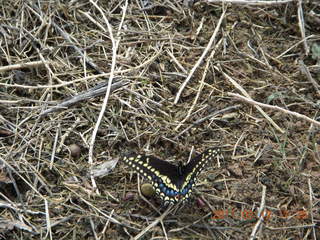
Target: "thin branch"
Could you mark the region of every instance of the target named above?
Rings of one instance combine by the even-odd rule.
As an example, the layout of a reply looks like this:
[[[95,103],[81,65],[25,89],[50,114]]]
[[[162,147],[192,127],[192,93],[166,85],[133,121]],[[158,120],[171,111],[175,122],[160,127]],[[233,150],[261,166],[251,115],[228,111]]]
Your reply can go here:
[[[40,117],[43,117],[50,113],[66,109],[71,106],[82,101],[90,99],[94,97],[100,96],[106,93],[108,86],[106,82],[102,82],[96,86],[87,90],[87,91],[81,93],[77,95],[65,100],[55,106],[52,107],[44,111],[40,114]],[[112,84],[110,92],[111,91],[112,92],[126,85],[128,83],[122,80],[120,81]]]
[[[111,41],[112,41],[112,59],[110,75],[108,83],[108,85],[105,97],[95,126],[92,135],[89,147],[89,152],[88,161],[91,166],[93,165],[93,149],[95,141],[96,136],[101,122],[105,112],[109,97],[111,90],[112,80],[113,82],[115,68],[116,64],[117,52],[120,40],[116,40],[113,35],[113,29],[104,13],[104,12],[97,4],[97,3],[92,0],[90,0],[90,3],[94,5],[99,11],[103,17],[103,19],[105,22],[107,26]],[[122,18],[122,20],[125,16],[128,4],[128,1],[126,0],[125,3],[124,7],[122,9],[123,13]],[[93,187],[97,188],[96,187],[95,181],[93,176],[91,176],[91,180]],[[123,24],[121,24],[118,30],[119,32],[122,25]]]
[[[200,119],[199,119],[193,123],[189,126],[174,137],[174,139],[178,139],[179,137],[190,129],[197,125],[198,125],[207,120],[215,117],[219,115],[224,114],[224,113],[233,111],[239,108],[242,105],[234,105],[236,106],[231,106],[221,110],[217,111],[214,112],[208,115],[207,116]]]
[[[45,61],[39,60],[41,61],[36,61],[24,63],[15,64],[11,65],[7,65],[7,66],[0,67],[0,73],[2,72],[14,70],[25,68],[32,68],[43,65],[47,64],[51,64],[54,62],[49,61]]]
[[[217,48],[220,46],[223,41],[222,37],[219,42],[218,42],[213,50],[210,55],[207,62],[206,61],[206,65],[204,69],[200,83],[200,85],[198,89],[197,94],[191,106],[188,111],[187,115],[185,117],[179,124],[175,129],[175,131],[179,130],[179,129],[186,120],[190,117],[193,110],[196,105],[202,91],[205,81],[211,60],[216,52]]]
[[[284,4],[293,2],[296,0],[269,0],[271,1],[265,0],[207,0],[208,3],[228,3],[237,4],[254,5],[267,5]]]
[[[317,93],[318,97],[320,97],[320,85],[315,81],[306,65],[304,64],[303,60],[300,60],[298,61],[299,65],[300,71],[306,75],[307,79],[311,82]]]
[[[303,44],[306,57],[309,53],[310,49],[306,41],[306,36],[305,25],[303,13],[302,4],[302,0],[298,0],[298,4],[297,2],[298,8],[298,14],[299,26],[301,34],[302,40],[303,40]]]
[[[307,121],[316,125],[320,127],[320,122],[310,118],[306,116],[299,113],[287,110],[280,107],[266,104],[258,102],[240,95],[239,94],[229,93],[227,94],[230,96],[232,96],[238,99],[251,104],[257,106],[257,105],[262,107],[272,109],[278,111],[284,112],[285,113],[296,117]]]
[[[181,86],[178,92],[174,101],[174,104],[177,104],[182,93],[182,92],[190,80],[196,70],[200,65],[203,61],[205,57],[209,51],[213,44],[220,29],[221,25],[226,13],[226,9],[225,9],[222,14],[212,35],[207,46],[206,47],[201,56],[198,60],[194,66],[191,70],[188,76]]]
[[[263,184],[262,195],[261,201],[258,214],[259,219],[255,225],[252,231],[250,236],[250,240],[256,239],[256,236],[257,232],[260,228],[261,224],[262,224],[265,217],[266,217],[265,206],[266,188]]]
[[[228,75],[226,73],[222,72],[225,77],[239,90],[242,94],[246,96],[246,99],[251,99],[250,95],[248,94],[246,90],[241,87],[237,82]],[[274,126],[279,132],[284,133],[286,132],[278,126],[262,109],[258,106],[255,106],[260,113],[270,122],[270,124]]]
[[[41,85],[33,86],[27,85],[13,84],[9,84],[0,82],[0,86],[28,89],[38,89],[51,88],[55,88],[62,87],[74,84],[78,82],[84,82],[93,79],[104,77],[110,77],[111,73],[110,72],[88,76],[70,81],[58,84],[52,85]],[[157,51],[155,55],[150,58],[149,57],[146,61],[135,67],[130,67],[132,68],[116,71],[114,71],[114,75],[128,74],[129,73],[134,72],[142,68],[143,68],[153,62],[158,58],[158,56],[162,54],[162,49],[159,49],[159,51]]]
[[[89,66],[95,70],[100,74],[104,74],[104,72],[100,70],[100,68],[86,55],[85,55],[79,47],[77,47],[71,39],[68,33],[67,33],[61,28],[53,21],[51,23],[54,27],[59,33],[71,46],[85,61],[85,63],[89,65]]]
[[[154,221],[145,228],[137,235],[133,238],[135,240],[139,239],[146,233],[151,229],[154,227],[168,215],[173,207],[173,205],[170,205],[164,213]]]
[[[316,227],[316,224],[314,220],[313,212],[313,208],[314,204],[313,203],[313,199],[314,193],[312,187],[311,180],[312,179],[308,178],[309,194],[309,198],[310,208],[309,206],[310,212],[311,221]],[[316,228],[314,227],[312,228],[313,234],[313,238],[316,239],[317,239],[316,234]]]

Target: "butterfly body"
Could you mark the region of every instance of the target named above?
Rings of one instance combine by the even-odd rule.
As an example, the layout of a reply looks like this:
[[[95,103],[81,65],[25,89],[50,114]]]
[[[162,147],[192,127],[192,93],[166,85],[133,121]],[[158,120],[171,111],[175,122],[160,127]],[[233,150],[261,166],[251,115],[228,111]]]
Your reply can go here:
[[[184,165],[180,162],[178,166],[172,164],[152,156],[138,155],[132,155],[124,157],[124,162],[133,168],[137,172],[149,180],[150,180],[157,193],[165,203],[174,203],[187,200],[190,196],[197,177],[207,163],[216,156],[219,152],[218,148],[213,148],[207,150],[201,154],[190,160],[188,164]]]

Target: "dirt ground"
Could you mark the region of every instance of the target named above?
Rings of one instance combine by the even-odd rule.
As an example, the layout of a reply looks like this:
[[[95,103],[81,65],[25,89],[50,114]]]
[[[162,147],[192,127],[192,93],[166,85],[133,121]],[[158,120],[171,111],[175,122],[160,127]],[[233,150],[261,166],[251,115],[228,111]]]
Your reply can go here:
[[[320,239],[320,131],[320,1],[296,0],[261,1],[235,0],[227,4],[217,0],[187,1],[158,0],[148,1],[133,0],[25,1],[2,0],[0,18],[0,239],[256,239]],[[211,147],[219,147],[222,151],[199,176],[195,189],[188,203],[165,208],[158,196],[143,197],[138,186],[146,182],[123,163],[122,158],[126,153],[139,153],[153,155],[176,164]]]

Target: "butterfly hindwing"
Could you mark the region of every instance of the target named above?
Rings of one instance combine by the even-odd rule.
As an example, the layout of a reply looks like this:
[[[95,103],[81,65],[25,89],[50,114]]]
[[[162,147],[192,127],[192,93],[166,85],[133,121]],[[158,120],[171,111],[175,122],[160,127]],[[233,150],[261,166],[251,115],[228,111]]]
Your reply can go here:
[[[178,173],[177,166],[176,166],[168,162],[152,156],[138,155],[125,156],[124,159],[125,163],[132,167],[136,172],[140,174],[151,182],[155,189],[157,194],[166,202],[174,202],[171,198],[178,194],[178,189],[175,183],[178,178],[177,171]]]

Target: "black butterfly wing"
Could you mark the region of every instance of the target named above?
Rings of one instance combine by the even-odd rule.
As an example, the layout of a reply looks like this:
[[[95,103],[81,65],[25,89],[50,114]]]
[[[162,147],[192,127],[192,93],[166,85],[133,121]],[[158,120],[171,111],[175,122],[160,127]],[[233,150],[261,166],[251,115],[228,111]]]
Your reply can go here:
[[[127,156],[123,159],[126,164],[133,168],[136,172],[140,174],[149,180],[150,180],[155,189],[157,193],[165,203],[167,202],[171,202],[173,203],[177,201],[175,198],[179,193],[179,190],[175,183],[179,180],[178,170],[177,166],[152,156],[138,155],[130,155],[132,156]]]
[[[197,177],[209,162],[216,156],[220,153],[220,149],[218,148],[210,148],[194,158],[190,160],[190,162],[186,165],[182,167],[183,180],[180,185],[181,193],[184,194],[186,199],[189,197],[192,191],[192,187],[193,187],[197,179]]]
[[[146,178],[150,180],[157,193],[165,203],[175,203],[179,201],[184,201],[188,199],[191,193],[197,177],[204,168],[208,162],[212,160],[219,152],[219,148],[211,148],[191,160],[187,165],[179,167],[155,157],[142,155],[133,155],[125,157],[124,158],[125,163],[132,167],[137,172]]]

